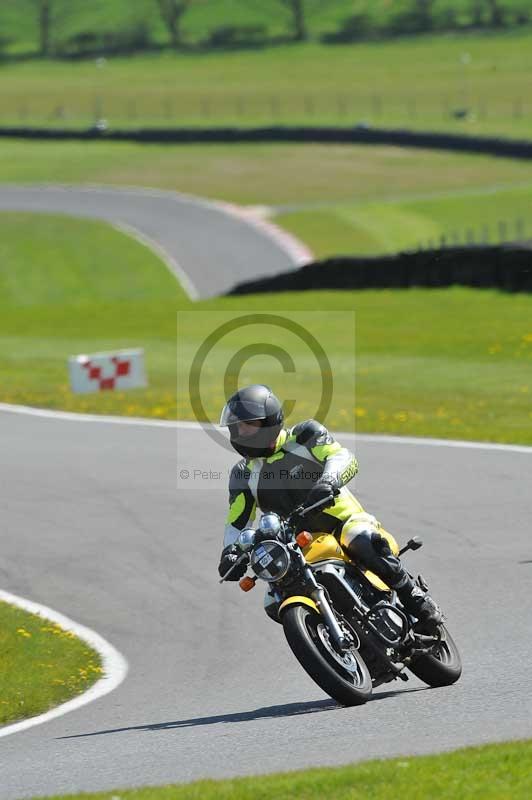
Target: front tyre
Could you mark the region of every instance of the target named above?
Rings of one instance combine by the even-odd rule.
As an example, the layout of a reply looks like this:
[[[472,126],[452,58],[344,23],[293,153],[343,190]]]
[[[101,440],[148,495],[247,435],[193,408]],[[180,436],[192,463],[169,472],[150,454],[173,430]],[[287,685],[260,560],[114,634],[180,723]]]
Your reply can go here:
[[[433,647],[431,652],[419,657],[409,665],[410,671],[431,687],[439,687],[451,685],[457,681],[461,675],[462,669],[460,654],[454,641],[444,625],[440,627],[442,639]]]
[[[307,606],[295,605],[287,608],[282,615],[282,622],[286,638],[291,649],[301,665],[314,681],[329,695],[340,703],[347,706],[361,705],[371,697],[372,683],[367,667],[354,646],[343,655],[338,654],[330,642],[327,629],[321,616]]]

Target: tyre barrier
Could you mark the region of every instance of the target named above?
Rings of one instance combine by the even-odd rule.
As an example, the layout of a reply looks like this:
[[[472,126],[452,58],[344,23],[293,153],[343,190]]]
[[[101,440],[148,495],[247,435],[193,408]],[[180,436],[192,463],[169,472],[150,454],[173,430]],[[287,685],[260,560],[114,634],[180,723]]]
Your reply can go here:
[[[511,292],[532,292],[532,249],[523,245],[503,245],[499,246],[471,245],[435,250],[422,250],[415,252],[402,252],[395,255],[368,257],[363,258],[346,256],[335,257],[307,264],[297,269],[261,279],[236,284],[227,294],[232,295],[255,293],[320,289],[356,289],[379,288],[440,287],[459,285],[480,288],[495,288]]]
[[[460,134],[374,128],[362,124],[354,127],[318,126],[272,126],[252,128],[236,127],[215,127],[116,129],[109,127],[107,121],[101,120],[88,129],[79,129],[17,126],[0,127],[0,137],[52,140],[83,140],[128,141],[150,143],[261,143],[269,142],[292,143],[313,143],[387,145],[429,149],[438,149],[528,159],[532,159],[532,141]]]

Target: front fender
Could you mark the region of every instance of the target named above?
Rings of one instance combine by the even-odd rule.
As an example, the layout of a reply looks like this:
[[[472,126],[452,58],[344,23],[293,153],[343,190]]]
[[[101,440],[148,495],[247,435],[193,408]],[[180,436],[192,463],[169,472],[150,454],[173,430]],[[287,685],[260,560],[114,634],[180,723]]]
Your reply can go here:
[[[295,605],[306,605],[316,612],[318,614],[320,613],[316,604],[312,599],[305,596],[291,596],[283,601],[280,606],[278,613],[280,617],[283,611],[283,610],[290,606]]]

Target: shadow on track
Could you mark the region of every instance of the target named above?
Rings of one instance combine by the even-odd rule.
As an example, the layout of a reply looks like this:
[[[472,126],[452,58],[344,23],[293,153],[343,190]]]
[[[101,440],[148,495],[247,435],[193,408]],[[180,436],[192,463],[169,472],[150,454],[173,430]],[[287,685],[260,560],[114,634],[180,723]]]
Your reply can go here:
[[[295,716],[326,711],[340,711],[345,708],[331,699],[326,700],[284,704],[259,708],[251,711],[240,712],[165,722],[96,731],[92,732],[59,737],[57,739],[64,739],[81,738],[116,733],[121,733],[133,731],[158,731],[178,729],[224,723],[236,723],[268,718],[275,718]],[[424,691],[426,687],[417,687],[415,688],[383,692],[373,695],[370,702],[419,691]]]

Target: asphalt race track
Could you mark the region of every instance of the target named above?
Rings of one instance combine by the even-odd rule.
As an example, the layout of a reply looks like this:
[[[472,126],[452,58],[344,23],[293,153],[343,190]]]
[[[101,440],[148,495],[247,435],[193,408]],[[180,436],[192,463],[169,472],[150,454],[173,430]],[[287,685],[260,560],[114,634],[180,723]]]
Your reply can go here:
[[[404,541],[413,533],[422,534],[426,547],[406,558],[429,579],[435,596],[442,604],[463,656],[465,674],[456,686],[427,690],[416,680],[381,687],[365,707],[348,709],[335,706],[303,672],[285,645],[282,629],[264,616],[260,588],[245,596],[235,585],[218,585],[216,569],[226,508],[226,473],[234,459],[198,428],[167,428],[39,418],[1,412],[0,427],[3,457],[0,587],[45,604],[98,631],[125,655],[131,668],[128,677],[115,692],[61,718],[0,740],[0,799],[11,800],[37,795],[194,780],[343,763],[371,757],[432,752],[469,744],[532,736],[532,701],[530,693],[530,621],[532,614],[532,544],[530,539],[528,490],[532,484],[532,451],[511,451],[389,443],[366,437],[345,439],[356,451],[362,468],[355,488],[363,503]],[[221,471],[221,479],[190,481],[189,489],[176,489],[178,451],[180,463]]]
[[[57,213],[100,219],[129,226],[154,242],[171,258],[180,278],[185,273],[195,296],[208,297],[224,293],[236,283],[285,271],[305,259],[305,250],[294,241],[291,246],[234,213],[233,207],[156,189],[98,187],[40,186],[29,187],[1,186],[0,191],[0,211],[15,211]]]
[[[355,448],[362,469],[354,487],[364,504],[403,542],[413,534],[423,535],[425,548],[406,557],[412,570],[421,570],[444,609],[463,656],[464,676],[456,686],[430,691],[416,679],[379,688],[366,707],[351,709],[337,707],[303,672],[286,646],[282,630],[264,615],[260,588],[245,596],[235,585],[218,585],[217,570],[227,499],[227,472],[235,459],[197,427],[163,427],[35,417],[0,411],[1,475],[0,588],[58,610],[101,634],[129,660],[129,675],[116,691],[74,712],[0,740],[0,800],[18,800],[32,796],[214,778],[343,763],[372,757],[433,752],[469,744],[532,736],[530,680],[532,597],[532,552],[529,491],[532,484],[532,449],[486,449],[389,442],[370,437],[345,438]],[[130,190],[2,187],[0,209],[62,212],[126,223],[159,243],[187,274],[201,297],[222,291],[238,280],[286,269],[294,259],[269,237],[227,213],[171,193]],[[220,478],[177,481],[178,463],[183,467],[220,472]]]

